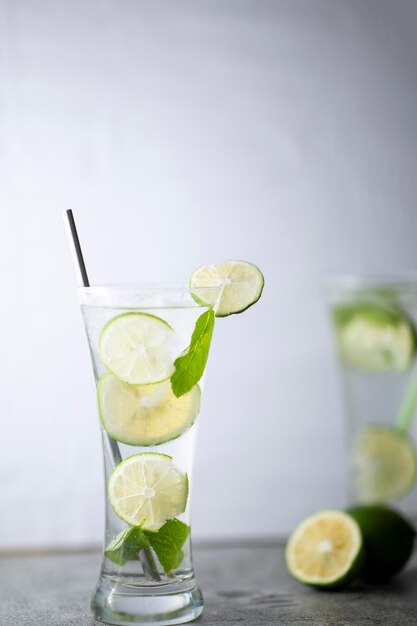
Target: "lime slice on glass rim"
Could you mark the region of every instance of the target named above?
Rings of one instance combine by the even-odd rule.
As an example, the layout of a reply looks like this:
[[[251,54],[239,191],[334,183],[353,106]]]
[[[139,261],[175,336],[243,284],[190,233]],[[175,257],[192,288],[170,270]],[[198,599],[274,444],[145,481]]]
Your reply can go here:
[[[108,485],[108,494],[110,502],[117,516],[132,526],[139,526],[143,529],[157,531],[168,519],[172,519],[185,510],[188,496],[188,482],[187,475],[179,471],[174,465],[170,456],[152,452],[144,452],[129,457],[116,466],[110,477]]]
[[[356,521],[346,513],[334,510],[326,510],[310,516],[301,523],[292,534],[287,544],[285,556],[288,569],[292,576],[302,583],[321,588],[335,588],[345,586],[357,577],[363,564],[364,558],[364,549],[361,531]]]
[[[153,384],[169,378],[174,370],[172,354],[175,334],[169,324],[160,318],[146,313],[134,312],[127,312],[111,319],[102,330],[99,339],[99,354],[106,368],[122,381],[131,384]]]
[[[371,426],[364,429],[358,436],[353,449],[352,460],[355,492],[357,500],[362,503],[377,503],[399,498],[411,489],[417,480],[417,452],[410,437],[394,428],[387,426]]]
[[[366,303],[357,303],[334,307],[333,314],[339,355],[343,363],[354,368],[375,372],[382,372],[392,370],[402,371],[409,367],[414,357],[416,349],[416,334],[412,324],[402,312]]]
[[[223,317],[242,312],[257,302],[261,296],[264,284],[264,278],[258,267],[250,263],[242,261],[229,261],[223,263],[201,267],[192,274],[190,280],[190,289],[195,300],[201,304],[213,307],[215,311],[216,317]],[[219,291],[213,290],[213,286],[220,287]]]
[[[175,439],[185,432],[194,423],[199,411],[201,394],[199,386],[195,385],[190,391],[177,398],[172,391],[170,380],[151,385],[130,385],[120,380],[111,373],[106,373],[100,379],[98,385],[98,403],[100,416],[104,429],[114,439],[125,444],[137,446],[154,446]]]

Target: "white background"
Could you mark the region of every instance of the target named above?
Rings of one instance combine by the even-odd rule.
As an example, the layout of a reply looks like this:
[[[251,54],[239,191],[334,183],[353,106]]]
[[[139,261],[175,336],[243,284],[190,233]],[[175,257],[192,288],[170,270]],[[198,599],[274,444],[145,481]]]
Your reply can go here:
[[[281,536],[305,515],[319,508],[345,504],[342,409],[327,317],[320,286],[326,272],[351,271],[381,272],[417,268],[417,120],[417,5],[411,1],[341,0],[0,0],[0,177],[2,305],[0,311],[0,406],[2,447],[0,457],[0,547],[89,543],[101,541],[103,505],[99,435],[91,370],[75,293],[75,282],[60,211],[74,209],[92,282],[186,281],[191,270],[200,265],[232,258],[250,259],[264,269],[266,284],[263,300],[245,314],[218,321],[208,371],[198,447],[193,508],[194,536],[200,538]]]

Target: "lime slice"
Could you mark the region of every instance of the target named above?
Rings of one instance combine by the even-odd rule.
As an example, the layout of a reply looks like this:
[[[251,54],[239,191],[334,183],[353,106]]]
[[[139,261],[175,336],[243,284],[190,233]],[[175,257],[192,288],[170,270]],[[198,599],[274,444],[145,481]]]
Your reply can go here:
[[[163,320],[150,314],[130,312],[118,316],[110,320],[102,330],[99,340],[99,352],[102,360],[107,369],[124,382],[132,384],[149,384],[159,382],[170,377],[174,370],[172,354],[174,336],[174,330]]]
[[[333,588],[345,586],[358,575],[363,563],[364,557],[363,541],[360,529],[356,521],[346,513],[333,510],[326,510],[310,516],[299,525],[291,535],[286,548],[286,561],[289,572],[300,582],[308,585],[324,588]]]
[[[186,474],[181,473],[174,465],[171,457],[163,454],[146,452],[128,457],[117,466],[110,477],[108,485],[108,496],[115,513],[123,520],[132,526],[140,526],[144,529],[151,530],[157,530],[168,520],[183,512],[186,507],[188,492],[188,480]]]
[[[387,501],[398,498],[411,489],[417,478],[417,454],[413,443],[410,438],[390,427],[380,426],[372,426],[363,430],[358,437],[354,447],[352,461],[353,465],[354,487],[357,500],[363,503],[374,503]]]
[[[404,370],[409,367],[414,357],[416,346],[415,331],[408,319],[398,312],[373,305],[360,303],[338,307],[333,311],[339,355],[344,364],[360,369],[377,372],[392,370]]]
[[[219,264],[207,266],[197,269],[190,277],[190,288],[196,290],[193,296],[201,304],[214,307],[217,317],[222,317],[242,312],[258,301],[261,295],[264,284],[264,277],[258,268],[253,264],[241,261],[230,261]],[[213,285],[219,287],[219,291],[212,289]]]
[[[170,382],[166,381],[152,385],[132,385],[125,383],[110,373],[106,373],[100,380],[98,386],[98,403],[101,420],[104,428],[113,439],[130,445],[141,446],[157,445],[169,441],[178,437],[192,425],[199,411],[201,393],[197,384],[187,393],[178,398],[173,394]]]

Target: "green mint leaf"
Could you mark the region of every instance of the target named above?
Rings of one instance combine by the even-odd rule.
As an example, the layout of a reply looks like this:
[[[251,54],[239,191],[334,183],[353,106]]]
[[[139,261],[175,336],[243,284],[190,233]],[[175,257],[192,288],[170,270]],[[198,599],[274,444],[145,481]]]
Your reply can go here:
[[[209,309],[198,318],[192,336],[190,345],[181,356],[174,361],[175,370],[170,379],[173,392],[177,398],[188,392],[200,379],[205,369],[208,356],[214,325],[215,315],[213,309]]]
[[[190,530],[189,526],[175,518],[167,521],[158,531],[151,531],[143,530],[138,526],[130,528],[121,532],[109,543],[104,552],[105,556],[120,566],[129,561],[139,560],[139,551],[145,548],[152,548],[165,572],[168,573],[179,566],[183,558],[182,547],[189,534]]]
[[[167,521],[157,532],[144,531],[148,540],[165,572],[168,573],[179,566],[183,558],[183,554],[182,547],[188,536],[190,531],[189,526],[175,518]]]
[[[124,565],[127,561],[136,560],[139,558],[139,551],[144,548],[149,547],[149,541],[140,527],[133,527],[119,533],[108,545],[105,549],[104,553],[106,557],[119,565]]]

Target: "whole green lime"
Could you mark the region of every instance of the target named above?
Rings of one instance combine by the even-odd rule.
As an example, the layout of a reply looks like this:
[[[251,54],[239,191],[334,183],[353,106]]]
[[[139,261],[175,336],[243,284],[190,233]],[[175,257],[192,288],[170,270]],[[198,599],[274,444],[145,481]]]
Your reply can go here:
[[[365,562],[360,577],[369,582],[385,582],[389,580],[405,566],[412,552],[416,531],[409,522],[397,512],[387,506],[375,505],[373,506],[358,506],[351,508],[347,511],[357,522],[362,532],[366,554]]]

